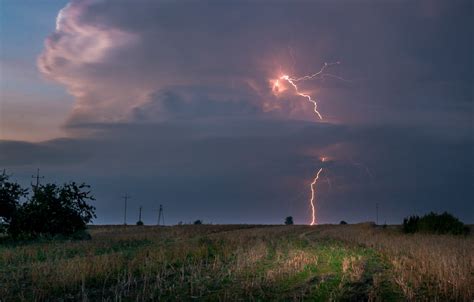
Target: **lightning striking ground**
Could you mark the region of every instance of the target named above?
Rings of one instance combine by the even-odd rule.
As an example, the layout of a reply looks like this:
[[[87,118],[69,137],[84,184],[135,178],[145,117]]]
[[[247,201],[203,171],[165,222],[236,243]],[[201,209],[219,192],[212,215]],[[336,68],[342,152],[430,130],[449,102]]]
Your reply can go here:
[[[311,194],[310,203],[312,210],[312,220],[310,225],[314,225],[318,223],[316,221],[316,217],[315,200],[315,195],[316,191],[315,186],[317,183],[319,179],[320,173],[322,172],[323,168],[320,168],[317,173],[311,184]]]
[[[336,75],[325,72],[327,68],[331,66],[340,64],[340,62],[335,62],[333,63],[325,63],[318,72],[309,75],[305,75],[300,77],[292,77],[287,74],[283,74],[277,79],[273,81],[273,85],[272,89],[274,93],[278,94],[280,91],[281,85],[280,81],[285,81],[292,86],[294,90],[297,95],[305,98],[309,102],[313,104],[313,110],[316,116],[321,120],[324,120],[321,114],[318,110],[318,101],[309,94],[305,93],[301,91],[296,83],[302,81],[317,79],[322,80],[326,78],[333,78],[344,81],[349,82],[349,81],[343,78]],[[316,196],[316,186],[323,168],[320,168],[317,173],[310,186],[311,192],[310,204],[312,212],[312,219],[310,225],[314,225],[317,224],[316,217],[316,210],[315,206]],[[324,162],[328,160],[325,156],[320,160]],[[328,178],[329,185],[330,183]]]

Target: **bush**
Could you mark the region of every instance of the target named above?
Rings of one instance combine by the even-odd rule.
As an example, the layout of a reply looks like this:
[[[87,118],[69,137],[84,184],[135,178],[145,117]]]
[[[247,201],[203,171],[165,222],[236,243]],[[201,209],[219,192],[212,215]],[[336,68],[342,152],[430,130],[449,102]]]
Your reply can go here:
[[[139,220],[140,221],[137,221],[136,225],[139,226],[143,226],[144,225],[143,221]]]
[[[411,216],[404,219],[403,224],[403,231],[406,233],[414,233],[418,232],[427,233],[443,234],[464,235],[469,233],[469,228],[466,226],[458,219],[452,215],[446,212],[442,214],[437,214],[432,212],[420,218],[419,216]]]
[[[347,225],[347,222],[343,220],[341,222],[340,220],[340,225]]]
[[[196,220],[196,222],[195,220],[193,224],[196,225],[202,225],[203,224],[202,220]]]
[[[11,219],[15,215],[20,204],[20,199],[27,196],[27,190],[22,188],[19,184],[9,181],[9,177],[4,171],[3,174],[0,174],[0,233],[7,232]]]
[[[291,216],[287,216],[289,217],[286,217],[285,221],[285,225],[292,225],[294,224],[293,219],[293,217]]]
[[[11,218],[7,230],[10,235],[15,238],[60,237],[84,237],[83,232],[86,228],[86,224],[90,222],[96,217],[94,212],[95,208],[86,202],[95,200],[88,190],[89,186],[84,184],[78,185],[73,182],[60,186],[53,184],[48,184],[39,186],[33,188],[33,197],[22,204],[17,206],[15,213]]]

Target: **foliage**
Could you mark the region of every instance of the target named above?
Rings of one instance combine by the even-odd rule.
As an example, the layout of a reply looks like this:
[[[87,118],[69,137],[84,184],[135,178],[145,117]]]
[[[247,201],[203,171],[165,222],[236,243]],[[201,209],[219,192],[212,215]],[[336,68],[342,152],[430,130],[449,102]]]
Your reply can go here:
[[[469,228],[462,223],[459,219],[450,214],[446,212],[442,214],[437,214],[432,212],[428,214],[421,217],[415,215],[404,219],[403,224],[403,231],[406,233],[413,233],[420,232],[425,233],[446,234],[461,235],[465,235],[469,233]]]
[[[294,224],[293,219],[293,217],[291,216],[289,216],[285,218],[285,225],[292,225]]]
[[[12,218],[15,214],[20,203],[20,199],[27,196],[27,190],[22,188],[19,184],[10,181],[8,176],[5,172],[0,175],[0,232],[3,232],[8,226]]]
[[[202,220],[199,220],[199,219],[193,222],[195,223],[192,224],[197,225],[202,225],[203,224]]]
[[[340,220],[340,225],[347,225],[347,222],[343,220],[341,222]]]
[[[140,221],[137,221],[136,225],[139,226],[143,226],[144,225],[143,221],[139,220]]]
[[[94,200],[89,190],[89,186],[84,184],[78,184],[71,182],[60,186],[52,184],[41,185],[33,188],[33,197],[22,204],[17,206],[15,214],[11,218],[8,228],[8,233],[15,238],[34,238],[42,236],[71,236],[86,229],[86,224],[92,221],[95,216],[95,208],[87,202]]]

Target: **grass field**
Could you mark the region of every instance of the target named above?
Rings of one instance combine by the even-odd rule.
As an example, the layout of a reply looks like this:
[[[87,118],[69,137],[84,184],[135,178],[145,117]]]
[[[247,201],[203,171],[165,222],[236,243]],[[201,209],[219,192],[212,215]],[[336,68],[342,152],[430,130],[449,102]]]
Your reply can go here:
[[[71,300],[92,301],[202,300],[209,301],[286,301],[290,300],[323,301],[471,301],[474,297],[474,236],[462,237],[431,235],[403,235],[395,228],[382,228],[360,223],[360,225],[318,226],[189,225],[169,227],[106,226],[91,227],[92,241],[54,241],[23,244],[4,244],[0,246],[0,301],[23,301],[42,300],[65,301]]]

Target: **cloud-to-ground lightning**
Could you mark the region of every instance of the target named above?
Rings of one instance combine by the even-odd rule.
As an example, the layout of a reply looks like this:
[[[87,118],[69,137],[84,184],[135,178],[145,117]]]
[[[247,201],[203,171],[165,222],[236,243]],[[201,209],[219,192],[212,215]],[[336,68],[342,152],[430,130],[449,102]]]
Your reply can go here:
[[[348,81],[343,78],[333,74],[327,73],[326,69],[331,66],[340,64],[340,62],[335,62],[333,63],[325,63],[318,72],[309,75],[305,75],[300,77],[293,77],[287,74],[283,74],[277,79],[273,81],[273,85],[272,89],[274,93],[278,94],[282,88],[280,81],[286,81],[292,87],[297,95],[305,98],[309,102],[313,104],[313,111],[320,120],[324,120],[321,114],[318,110],[318,101],[309,94],[302,92],[299,88],[297,82],[309,80],[318,79],[322,80],[327,77],[333,78],[344,81]],[[316,196],[316,186],[323,168],[320,168],[317,173],[310,186],[311,192],[310,204],[312,211],[312,219],[310,225],[314,225],[317,224],[316,217],[316,210],[315,206]],[[325,162],[330,158],[326,157],[322,157],[320,161]],[[327,179],[329,184],[330,184],[329,179]]]
[[[311,184],[311,194],[310,203],[312,211],[312,220],[310,224],[310,225],[314,225],[317,224],[316,219],[316,212],[315,205],[316,191],[315,187],[319,179],[320,173],[322,172],[323,168],[320,168],[317,173]]]

